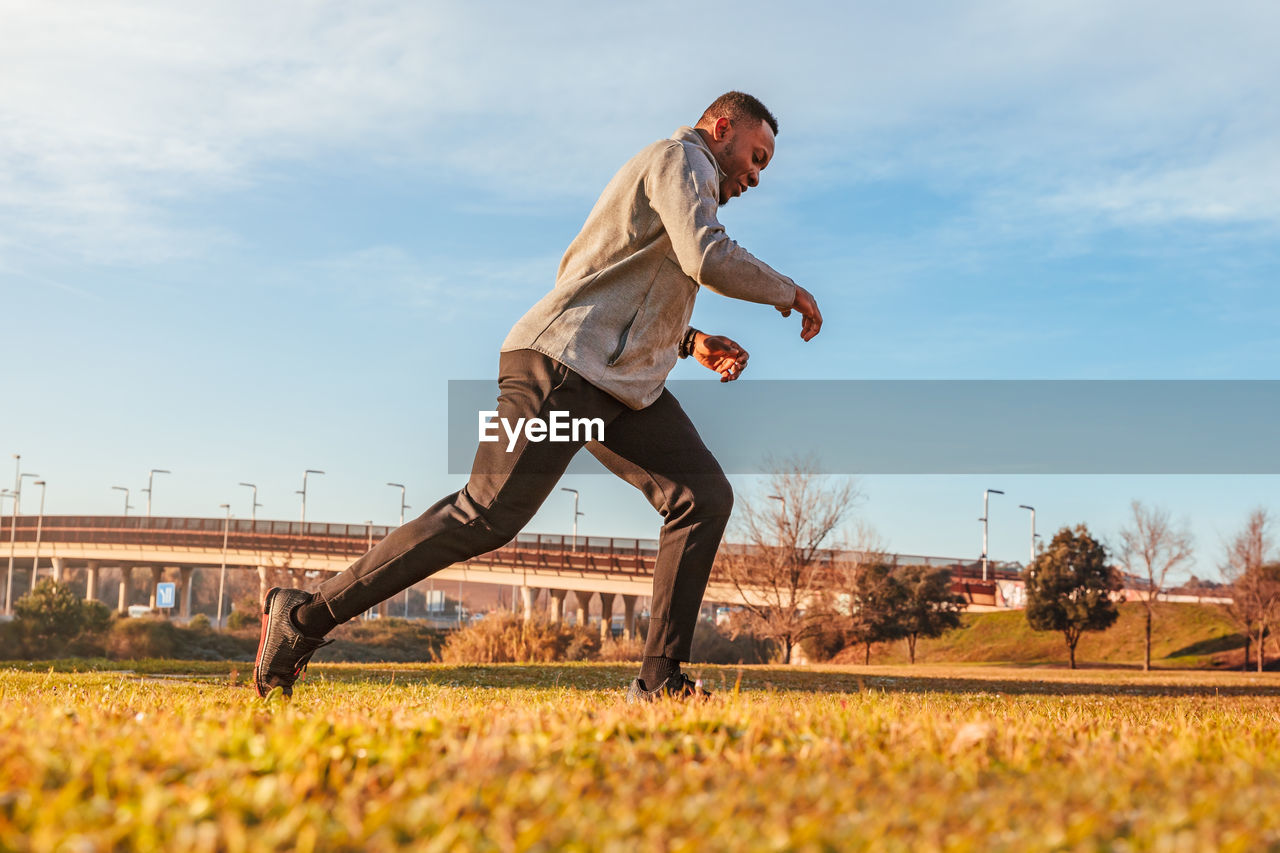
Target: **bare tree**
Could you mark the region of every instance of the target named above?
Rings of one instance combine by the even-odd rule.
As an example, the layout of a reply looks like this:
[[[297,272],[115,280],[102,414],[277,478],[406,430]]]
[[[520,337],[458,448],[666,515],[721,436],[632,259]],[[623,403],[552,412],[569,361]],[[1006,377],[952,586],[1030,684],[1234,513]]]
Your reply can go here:
[[[1127,573],[1147,579],[1147,588],[1140,598],[1145,608],[1145,634],[1144,671],[1151,668],[1152,633],[1154,602],[1163,588],[1170,573],[1190,563],[1193,556],[1193,541],[1187,520],[1175,526],[1167,510],[1160,507],[1147,507],[1137,500],[1131,502],[1132,518],[1119,534],[1120,542],[1117,557]]]
[[[1272,519],[1264,508],[1259,507],[1251,512],[1244,526],[1226,545],[1225,561],[1221,568],[1224,578],[1231,583],[1233,603],[1227,609],[1238,623],[1244,627],[1247,639],[1244,668],[1248,668],[1250,645],[1257,639],[1257,670],[1263,671],[1266,657],[1263,642],[1271,626],[1280,614],[1280,567],[1273,559],[1275,541],[1272,532]]]
[[[819,474],[811,461],[789,461],[776,466],[760,495],[739,501],[733,535],[741,544],[723,546],[717,560],[717,575],[737,591],[744,607],[744,626],[757,636],[777,642],[782,648],[785,663],[791,663],[793,650],[811,628],[812,611],[816,609],[828,577],[836,530],[853,509],[859,493],[853,480],[830,478]]]

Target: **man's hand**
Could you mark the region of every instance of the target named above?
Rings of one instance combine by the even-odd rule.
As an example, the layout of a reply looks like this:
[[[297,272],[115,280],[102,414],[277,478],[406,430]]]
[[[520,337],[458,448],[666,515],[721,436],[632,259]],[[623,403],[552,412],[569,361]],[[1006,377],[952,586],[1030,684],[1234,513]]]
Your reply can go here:
[[[702,365],[720,374],[722,382],[733,381],[739,377],[745,368],[749,357],[747,351],[732,340],[723,336],[713,336],[698,332],[695,337],[692,355]]]
[[[814,298],[808,291],[797,285],[795,299],[790,307],[778,307],[777,310],[785,317],[789,317],[793,309],[799,312],[803,318],[801,334],[802,339],[807,342],[818,334],[822,325],[822,317]]]

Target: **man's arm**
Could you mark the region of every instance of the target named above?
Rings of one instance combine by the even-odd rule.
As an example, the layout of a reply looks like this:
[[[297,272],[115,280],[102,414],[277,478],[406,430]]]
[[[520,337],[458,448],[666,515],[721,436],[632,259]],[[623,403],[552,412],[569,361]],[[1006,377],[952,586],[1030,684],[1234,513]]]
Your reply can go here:
[[[822,318],[812,294],[752,255],[730,238],[716,216],[718,190],[713,179],[701,178],[689,161],[684,144],[674,142],[661,150],[657,163],[645,180],[651,205],[663,221],[682,270],[700,284],[726,296],[775,306],[786,318],[795,309],[804,317],[801,333],[802,340],[810,341],[821,330]]]
[[[797,285],[795,299],[792,305],[786,308],[778,307],[779,312],[785,317],[789,317],[792,309],[799,312],[803,319],[801,334],[802,339],[807,342],[820,332],[822,324],[822,317],[814,298],[807,290]]]
[[[737,379],[746,368],[749,356],[746,350],[734,341],[724,336],[714,336],[693,329],[693,344],[690,354],[702,365],[720,374],[722,382],[729,382]]]
[[[702,177],[690,162],[684,144],[674,141],[659,151],[658,157],[644,183],[651,205],[661,218],[682,271],[699,284],[731,298],[772,305],[780,309],[796,307],[796,285],[792,280],[774,270],[730,239],[716,217],[718,189],[713,178]]]

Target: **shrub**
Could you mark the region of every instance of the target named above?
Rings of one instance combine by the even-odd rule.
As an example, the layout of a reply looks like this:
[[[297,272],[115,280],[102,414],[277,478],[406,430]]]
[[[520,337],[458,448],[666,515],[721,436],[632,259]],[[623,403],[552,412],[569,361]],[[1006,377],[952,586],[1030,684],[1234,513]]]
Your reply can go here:
[[[525,621],[517,614],[495,613],[478,622],[449,634],[441,653],[441,661],[449,663],[545,662],[589,660],[632,662],[643,660],[644,640],[600,642],[598,628],[550,623],[544,620]],[[744,632],[732,637],[709,622],[700,622],[695,631],[691,660],[697,663],[767,663],[776,652],[773,645]]]
[[[800,643],[801,647],[808,659],[815,662],[830,661],[845,648],[850,645],[848,633],[839,626],[835,620],[815,620],[808,635]]]
[[[187,629],[202,633],[208,632],[212,630],[212,622],[206,614],[200,613],[190,619],[187,625]]]
[[[102,601],[93,600],[82,602],[83,626],[85,633],[102,635],[109,631],[116,613]]]
[[[586,626],[573,627],[541,620],[525,621],[516,614],[494,612],[480,621],[450,633],[441,652],[442,661],[452,663],[546,662],[589,659],[599,651],[600,643],[598,632]]]
[[[696,626],[692,645],[691,662],[696,663],[727,664],[759,664],[771,662],[779,653],[774,643],[760,638],[743,630],[729,631],[707,620],[700,620]]]
[[[26,642],[25,636],[20,623],[16,621],[0,622],[0,658],[7,660],[15,660],[27,657],[25,646]]]
[[[107,637],[106,648],[109,656],[119,659],[133,659],[173,657],[179,644],[178,629],[171,623],[165,620],[144,618],[118,620],[113,624]]]
[[[89,633],[85,632],[73,639],[59,651],[59,656],[77,658],[107,658],[107,633]]]
[[[631,640],[619,639],[617,640],[606,640],[601,646],[596,658],[597,660],[607,662],[639,662],[643,660],[644,654],[644,640],[637,639]]]
[[[375,620],[354,620],[338,627],[328,637],[334,641],[334,645],[325,649],[322,655],[323,659],[362,662],[412,662],[437,660],[447,632],[421,620],[408,620],[397,618],[384,618]]]
[[[33,658],[56,656],[67,652],[78,653],[84,648],[90,653],[101,653],[97,639],[105,632],[111,621],[111,611],[97,601],[82,602],[69,586],[47,578],[38,583],[35,589],[18,600],[14,607],[16,619],[5,632],[5,650],[12,650],[22,657]]]
[[[236,609],[230,615],[227,620],[227,626],[229,630],[235,631],[258,627],[261,621],[261,615],[252,613],[246,610]]]
[[[82,603],[69,586],[50,579],[46,579],[39,582],[34,590],[18,599],[14,607],[16,618],[22,622],[24,629],[29,636],[43,639],[58,638],[71,638],[80,632],[84,623],[84,610]]]

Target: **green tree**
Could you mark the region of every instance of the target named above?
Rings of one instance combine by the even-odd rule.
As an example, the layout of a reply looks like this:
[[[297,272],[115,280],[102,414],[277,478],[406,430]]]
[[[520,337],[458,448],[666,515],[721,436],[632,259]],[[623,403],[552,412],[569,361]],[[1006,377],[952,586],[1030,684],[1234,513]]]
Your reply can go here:
[[[1105,547],[1091,536],[1083,523],[1073,529],[1064,527],[1054,537],[1048,548],[1041,553],[1032,564],[1026,584],[1027,600],[1026,615],[1031,629],[1039,631],[1061,631],[1067,645],[1071,669],[1076,668],[1075,650],[1083,631],[1102,631],[1112,626],[1119,614],[1112,594],[1123,588],[1118,575],[1107,563],[1108,557]]]
[[[90,615],[70,586],[46,578],[38,583],[32,591],[15,602],[14,611],[29,653],[41,654],[60,651],[73,639],[82,633],[86,626],[86,617]]]
[[[877,560],[858,567],[848,591],[849,604],[846,619],[846,632],[850,644],[862,644],[865,649],[865,664],[869,665],[872,644],[898,639],[904,636],[901,612],[907,600],[906,590],[895,576],[892,565],[884,560]]]
[[[915,662],[916,645],[919,637],[933,638],[960,625],[960,612],[965,600],[951,591],[951,574],[949,570],[921,565],[911,565],[895,569],[894,578],[902,589],[900,603],[895,610],[898,631],[907,639],[911,664]]]

